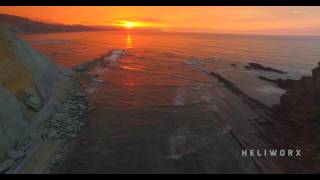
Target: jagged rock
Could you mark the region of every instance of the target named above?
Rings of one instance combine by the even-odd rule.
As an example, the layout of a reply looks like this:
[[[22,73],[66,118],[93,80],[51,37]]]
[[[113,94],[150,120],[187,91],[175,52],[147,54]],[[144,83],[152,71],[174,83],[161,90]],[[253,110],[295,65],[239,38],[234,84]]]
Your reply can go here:
[[[9,159],[1,163],[0,164],[0,173],[4,173],[8,170],[15,165],[15,161],[11,159]]]
[[[320,117],[320,72],[320,62],[318,67],[314,69],[311,77],[303,77],[299,80],[295,81],[295,85],[287,89],[287,91],[280,98],[280,104],[274,107],[274,117],[278,122],[282,122],[286,125],[284,127],[287,135],[292,138],[292,140],[296,142],[296,146],[305,147],[309,147],[311,146],[316,148],[310,150],[306,150],[305,154],[313,153],[318,154],[319,145]],[[317,166],[320,162],[320,161],[314,161],[313,164]]]
[[[271,82],[275,84],[279,87],[285,89],[289,89],[294,87],[297,83],[296,84],[297,80],[285,79],[286,80],[282,79],[271,79],[264,76],[259,76],[258,78],[264,81]]]
[[[22,151],[12,150],[8,152],[7,155],[10,159],[12,159],[16,161],[23,158],[24,156],[25,158],[25,154],[26,155],[24,151]]]
[[[246,103],[251,106],[255,106],[265,110],[266,112],[270,110],[269,107],[255,99],[249,96],[240,89],[236,84],[219,74],[214,72],[211,72],[210,75],[214,76],[218,81],[218,82],[222,84],[233,93],[238,96]]]
[[[271,67],[266,67],[260,64],[256,63],[249,63],[249,65],[244,67],[249,70],[252,69],[267,71],[274,72],[281,74],[285,74],[287,73],[281,70],[276,69]]]
[[[214,72],[211,72],[210,74],[215,77],[216,77],[219,83],[221,83],[233,92],[238,95],[243,94],[243,92],[239,89],[237,85],[225,78],[219,74]]]

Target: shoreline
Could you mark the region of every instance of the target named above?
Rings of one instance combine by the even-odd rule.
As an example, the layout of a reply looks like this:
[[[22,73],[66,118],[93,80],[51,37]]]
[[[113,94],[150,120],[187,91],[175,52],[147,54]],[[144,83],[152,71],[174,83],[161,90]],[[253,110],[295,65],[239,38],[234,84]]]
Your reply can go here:
[[[107,64],[115,62],[121,55],[125,51],[121,50],[113,50],[108,53],[94,60],[85,62],[68,69],[72,71],[72,75],[65,80],[59,82],[57,86],[53,90],[49,100],[41,110],[37,113],[33,124],[25,131],[14,149],[9,151],[6,159],[1,160],[0,167],[0,173],[9,174],[38,174],[43,173],[47,174],[52,172],[64,159],[67,153],[72,150],[72,145],[79,134],[83,126],[86,126],[87,115],[95,109],[91,102],[85,89],[86,84],[98,80],[96,79],[99,75],[99,72],[89,72],[95,68],[107,68]]]
[[[17,152],[25,152],[22,158],[17,162],[15,166],[7,171],[6,174],[18,173],[27,174],[49,173],[51,168],[60,162],[66,145],[67,147],[69,141],[76,137],[80,130],[85,124],[86,117],[90,107],[89,101],[86,94],[79,81],[78,77],[73,77],[65,83],[67,87],[65,87],[58,93],[56,98],[60,99],[60,102],[56,102],[52,107],[55,110],[50,114],[48,114],[47,118],[42,119],[43,123],[40,124],[39,127],[32,130],[30,135],[20,140],[20,144],[18,145]]]
[[[4,135],[0,145],[0,174],[30,174],[49,173],[51,168],[60,162],[65,148],[71,139],[77,136],[80,130],[84,125],[88,112],[94,110],[92,106],[81,82],[85,77],[82,73],[57,65],[48,58],[42,55],[27,43],[21,40],[13,33],[5,29],[0,28],[0,42],[3,61],[0,64],[0,71],[2,75],[0,79],[0,94],[1,98],[0,121],[0,134]],[[25,74],[16,77],[11,75],[18,69]],[[88,70],[95,65],[90,63],[82,66]]]

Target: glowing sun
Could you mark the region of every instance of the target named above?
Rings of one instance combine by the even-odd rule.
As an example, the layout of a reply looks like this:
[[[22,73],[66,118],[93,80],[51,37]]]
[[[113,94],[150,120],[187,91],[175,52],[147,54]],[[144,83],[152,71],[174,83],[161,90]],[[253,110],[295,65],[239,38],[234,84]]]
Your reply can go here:
[[[134,27],[134,23],[132,22],[127,22],[124,24],[124,28],[125,27],[128,29],[130,29]]]
[[[121,20],[123,21],[119,21],[116,25],[123,27],[127,29],[137,28],[142,27],[148,27],[148,24],[141,22],[135,21],[131,21]]]

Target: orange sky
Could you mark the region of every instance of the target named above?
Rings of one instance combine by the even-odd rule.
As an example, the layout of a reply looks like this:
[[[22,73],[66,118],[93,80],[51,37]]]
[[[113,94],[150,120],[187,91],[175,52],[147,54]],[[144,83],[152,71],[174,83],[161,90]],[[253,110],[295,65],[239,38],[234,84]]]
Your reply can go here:
[[[78,6],[72,7],[30,7],[0,7],[0,13],[10,14],[27,17],[37,20],[60,23],[69,24],[104,25],[119,25],[123,26],[129,22],[129,26],[156,28],[164,31],[199,32],[228,33],[280,34],[286,34],[290,35],[294,34],[305,35],[320,35],[320,7],[207,7],[189,7],[185,6],[165,7],[152,7],[148,6],[136,7],[117,6],[105,7],[93,7],[95,6],[85,7]]]

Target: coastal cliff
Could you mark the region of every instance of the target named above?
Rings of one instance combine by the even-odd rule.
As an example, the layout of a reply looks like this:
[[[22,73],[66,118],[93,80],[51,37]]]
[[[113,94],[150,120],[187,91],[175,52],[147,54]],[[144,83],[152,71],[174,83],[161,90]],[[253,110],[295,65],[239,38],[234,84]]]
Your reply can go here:
[[[283,130],[284,131],[288,132],[287,134],[294,144],[304,150],[304,162],[310,169],[312,168],[319,169],[318,165],[320,156],[317,153],[320,149],[319,143],[320,141],[319,135],[320,125],[319,121],[320,117],[320,63],[318,63],[318,66],[312,70],[312,76],[304,76],[299,80],[289,80],[277,81],[279,86],[286,87],[287,91],[280,98],[280,103],[274,107],[274,119],[278,121]],[[288,82],[290,82],[290,86],[288,86]]]
[[[47,58],[39,53],[8,30],[0,28],[0,173],[34,173],[47,171],[47,169],[55,152],[68,137],[75,137],[74,132],[79,130],[81,117],[87,110],[87,100],[75,73],[71,70],[57,65]],[[40,159],[35,160],[35,154]],[[42,154],[38,151],[45,151]],[[61,123],[64,123],[62,127]],[[71,130],[68,125],[72,128]]]
[[[0,52],[1,56],[0,67],[0,97],[0,124],[1,128],[0,131],[1,137],[0,150],[0,154],[2,155],[15,144],[29,125],[33,123],[33,117],[48,103],[56,85],[56,83],[65,81],[67,77],[71,72],[66,69],[57,66],[43,56],[39,54],[29,46],[23,42],[17,39],[15,35],[6,30],[2,29],[0,31]]]

